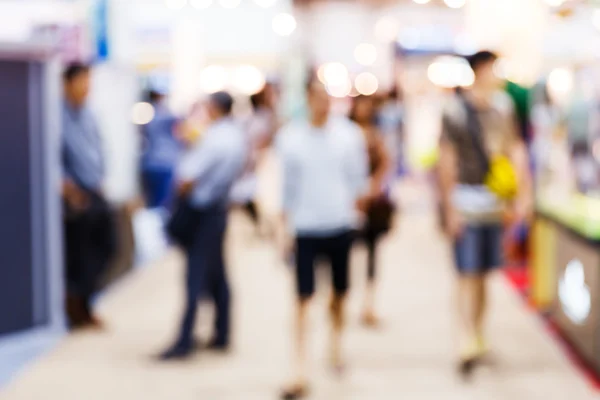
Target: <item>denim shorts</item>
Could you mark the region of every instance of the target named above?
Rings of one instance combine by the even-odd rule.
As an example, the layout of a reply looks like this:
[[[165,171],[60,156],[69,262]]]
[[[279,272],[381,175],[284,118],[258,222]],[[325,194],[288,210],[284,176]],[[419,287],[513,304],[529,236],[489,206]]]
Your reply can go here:
[[[476,275],[485,274],[503,265],[503,248],[502,244],[503,228],[501,224],[487,224],[485,225],[467,225],[462,234],[454,243],[455,261],[459,274],[464,275]]]

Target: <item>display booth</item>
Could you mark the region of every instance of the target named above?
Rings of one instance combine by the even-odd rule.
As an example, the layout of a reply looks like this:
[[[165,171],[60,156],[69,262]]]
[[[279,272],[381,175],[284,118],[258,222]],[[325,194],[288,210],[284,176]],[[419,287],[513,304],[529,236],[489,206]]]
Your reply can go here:
[[[566,69],[562,68],[554,70],[549,76],[546,82],[537,88],[533,113],[535,133],[534,147],[536,155],[536,218],[534,223],[533,258],[531,265],[532,299],[536,306],[548,312],[552,320],[581,354],[596,370],[600,372],[600,197],[600,137],[598,129],[600,105],[599,91],[594,86],[598,65],[587,65]]]

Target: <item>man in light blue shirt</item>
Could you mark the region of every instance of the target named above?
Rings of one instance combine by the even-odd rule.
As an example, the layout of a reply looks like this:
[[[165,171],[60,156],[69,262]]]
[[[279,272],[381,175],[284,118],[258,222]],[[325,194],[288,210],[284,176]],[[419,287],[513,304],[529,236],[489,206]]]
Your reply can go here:
[[[284,217],[295,237],[296,257],[296,279],[298,299],[296,346],[296,369],[294,380],[281,396],[285,399],[302,398],[306,392],[305,359],[305,328],[307,307],[315,289],[315,260],[323,255],[331,264],[334,291],[330,306],[333,333],[331,347],[331,360],[333,368],[338,369],[342,366],[340,344],[343,327],[344,301],[349,284],[349,257],[352,240],[352,232],[358,222],[360,200],[366,188],[368,180],[367,152],[363,135],[359,127],[344,117],[330,116],[330,98],[321,82],[313,80],[307,85],[309,116],[291,123],[279,132],[277,146],[283,170],[283,197]]]
[[[219,92],[210,96],[207,107],[212,123],[197,144],[184,156],[177,173],[179,184],[179,191],[189,204],[193,214],[190,218],[194,225],[191,243],[185,247],[187,258],[186,307],[179,336],[174,345],[161,355],[161,359],[166,360],[182,358],[191,355],[194,346],[193,333],[198,300],[204,290],[208,290],[216,305],[215,333],[209,347],[218,350],[225,350],[229,344],[230,297],[223,252],[223,246],[231,187],[241,174],[246,164],[248,148],[243,130],[231,118],[233,99],[228,93]]]
[[[102,187],[105,176],[104,158],[100,136],[95,119],[86,104],[90,86],[90,68],[82,64],[74,64],[66,68],[63,76],[65,99],[62,118],[62,194],[65,206],[66,275],[67,287],[67,313],[71,328],[80,328],[92,326],[98,327],[100,323],[91,311],[91,298],[96,290],[99,280],[115,250],[115,239],[110,208],[103,195]]]

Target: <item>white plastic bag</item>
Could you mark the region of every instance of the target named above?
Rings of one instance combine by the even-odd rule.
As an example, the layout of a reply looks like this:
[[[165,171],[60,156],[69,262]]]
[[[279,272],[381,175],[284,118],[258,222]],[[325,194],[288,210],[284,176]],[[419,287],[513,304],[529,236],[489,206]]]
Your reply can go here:
[[[164,212],[160,209],[139,209],[133,216],[132,220],[136,249],[136,261],[140,264],[145,264],[155,261],[165,255],[169,247],[169,243],[164,229],[165,223]]]

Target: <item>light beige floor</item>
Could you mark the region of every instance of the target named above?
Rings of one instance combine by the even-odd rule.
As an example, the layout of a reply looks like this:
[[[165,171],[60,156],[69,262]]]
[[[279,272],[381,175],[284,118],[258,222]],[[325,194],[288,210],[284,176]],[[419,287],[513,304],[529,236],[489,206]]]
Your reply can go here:
[[[479,370],[472,385],[464,385],[455,377],[452,288],[452,274],[447,247],[436,229],[425,189],[403,188],[405,210],[399,228],[382,247],[379,308],[386,324],[379,332],[367,331],[358,324],[364,273],[364,252],[358,248],[353,261],[354,287],[350,300],[349,325],[346,345],[350,369],[345,377],[337,380],[328,373],[324,361],[327,331],[324,292],[316,301],[311,323],[313,399],[324,400],[471,400],[582,400],[596,398],[588,390],[586,383],[568,363],[546,335],[536,318],[528,313],[500,276],[493,283],[493,317],[490,323],[490,336],[497,359],[496,366]],[[180,314],[181,257],[173,253],[164,262],[135,272],[105,298],[100,308],[110,325],[109,333],[72,335],[56,349],[19,376],[0,396],[1,400],[189,400],[275,400],[280,386],[288,375],[289,339],[291,324],[291,278],[271,245],[252,239],[243,216],[234,216],[229,245],[230,271],[235,297],[235,349],[229,357],[203,353],[188,362],[169,365],[155,364],[150,357],[169,342]],[[210,325],[210,308],[201,309],[202,332]]]

